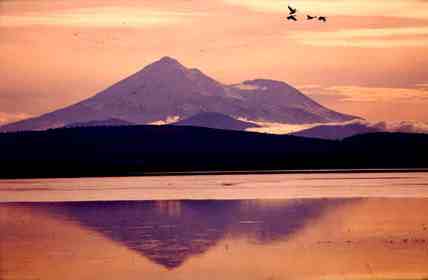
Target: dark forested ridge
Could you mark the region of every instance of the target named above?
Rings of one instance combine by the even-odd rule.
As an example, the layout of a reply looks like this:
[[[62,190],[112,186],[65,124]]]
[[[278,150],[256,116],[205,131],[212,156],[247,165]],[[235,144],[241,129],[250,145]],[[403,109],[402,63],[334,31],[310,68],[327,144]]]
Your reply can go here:
[[[428,167],[428,134],[377,133],[354,136],[340,141],[315,139],[284,135],[276,135],[181,126],[142,126],[65,128],[40,131],[6,133],[0,134],[0,177],[42,177],[142,175],[149,172],[243,170],[322,169],[337,168],[341,169],[362,168],[415,168]]]

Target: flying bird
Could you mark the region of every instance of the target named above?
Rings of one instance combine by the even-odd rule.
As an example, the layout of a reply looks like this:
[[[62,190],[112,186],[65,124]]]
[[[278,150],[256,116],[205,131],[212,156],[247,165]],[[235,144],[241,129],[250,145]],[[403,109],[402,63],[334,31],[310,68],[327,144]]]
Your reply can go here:
[[[290,20],[297,21],[297,18],[293,15],[289,15],[287,18],[287,20]]]
[[[297,8],[294,8],[289,5],[288,4],[289,14],[286,20],[293,21],[298,21],[297,16]],[[325,16],[314,16],[306,14],[306,20],[312,20],[317,19],[321,22],[327,22],[327,17]]]

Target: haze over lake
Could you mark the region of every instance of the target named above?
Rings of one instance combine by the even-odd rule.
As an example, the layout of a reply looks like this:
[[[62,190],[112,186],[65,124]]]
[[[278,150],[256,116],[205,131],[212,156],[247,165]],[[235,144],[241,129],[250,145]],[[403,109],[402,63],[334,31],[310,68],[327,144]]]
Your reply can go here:
[[[428,172],[411,173],[289,174],[220,175],[54,179],[0,180],[0,279],[6,279],[280,279],[422,279],[428,277]]]

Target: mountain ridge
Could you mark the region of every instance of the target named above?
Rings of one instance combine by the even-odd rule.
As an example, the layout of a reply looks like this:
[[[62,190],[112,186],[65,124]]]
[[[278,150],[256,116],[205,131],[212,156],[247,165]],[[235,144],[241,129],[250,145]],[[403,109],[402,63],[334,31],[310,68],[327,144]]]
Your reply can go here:
[[[321,125],[291,133],[289,134],[296,136],[313,138],[328,139],[333,140],[342,139],[356,135],[363,134],[371,133],[382,132],[382,130],[374,127],[371,127],[362,123],[349,123],[351,124],[335,125]]]
[[[129,122],[118,119],[108,119],[106,120],[98,120],[86,122],[74,123],[69,124],[64,127],[65,128],[83,127],[87,127],[106,126],[123,126],[136,125],[133,123]]]
[[[254,123],[237,120],[229,116],[223,114],[210,112],[203,112],[198,114],[197,114],[190,117],[171,124],[169,125],[184,126],[188,126],[203,127],[219,129],[236,130],[244,130],[250,128],[257,127],[261,127]]]
[[[42,115],[37,117],[1,126],[0,131],[40,130],[65,126],[71,123],[76,123],[109,119],[119,119],[138,124],[148,124],[176,117],[183,119],[201,112],[214,112],[223,114],[236,118],[243,118],[249,120],[298,124],[303,123],[315,123],[338,122],[351,120],[357,117],[339,113],[328,109],[309,98],[295,88],[284,82],[265,79],[257,79],[245,81],[240,84],[225,85],[206,75],[200,70],[193,68],[187,68],[171,57],[163,57],[138,71],[101,91],[93,96],[74,104]]]
[[[196,127],[167,125],[161,126],[135,125],[137,126],[61,128],[39,131],[0,133],[0,145],[2,149],[0,178],[43,177],[106,176],[144,175],[150,172],[190,172],[194,171],[275,170],[330,169],[359,169],[424,168],[428,167],[428,134],[380,133],[367,134],[350,137],[343,140],[326,140],[302,137]]]

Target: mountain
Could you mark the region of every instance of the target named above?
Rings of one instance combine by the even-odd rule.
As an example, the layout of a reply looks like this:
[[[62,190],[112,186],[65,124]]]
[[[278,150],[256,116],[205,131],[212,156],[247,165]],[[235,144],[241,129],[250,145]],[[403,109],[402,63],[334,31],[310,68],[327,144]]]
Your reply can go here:
[[[241,99],[248,106],[248,110],[243,114],[230,114],[228,115],[242,117],[251,121],[262,121],[291,124],[297,124],[339,122],[350,121],[348,120],[359,119],[358,117],[342,114],[328,109],[319,104],[306,96],[298,90],[284,82],[264,79],[258,79],[254,80],[246,81],[240,84],[227,87],[233,94]]]
[[[249,170],[325,169],[386,168],[401,168],[428,167],[428,134],[379,133],[358,135],[339,141],[308,138],[286,135],[280,135],[184,126],[158,126],[137,125],[133,126],[61,128],[42,131],[33,131],[9,133],[0,133],[1,160],[0,178],[83,176],[110,176],[141,175],[147,172],[200,171]]]
[[[182,120],[171,124],[171,125],[182,126],[189,126],[202,127],[222,129],[233,130],[244,130],[248,128],[255,127],[259,127],[259,125],[249,122],[240,121],[226,115],[218,113],[208,112],[203,112],[198,114]]]
[[[291,135],[313,138],[330,139],[334,140],[335,139],[343,139],[352,136],[360,134],[379,132],[381,131],[380,129],[366,125],[362,123],[350,123],[352,124],[338,125],[321,125],[299,131],[297,132],[291,133]]]
[[[145,67],[141,70],[104,90],[92,97],[70,106],[33,118],[1,126],[0,131],[11,131],[40,130],[66,126],[73,123],[79,123],[97,120],[118,119],[138,124],[148,124],[173,118],[183,119],[202,112],[218,112],[236,118],[241,117],[251,121],[261,121],[300,124],[307,123],[341,122],[357,118],[356,117],[335,112],[324,107],[307,97],[291,86],[283,82],[268,80],[253,80],[234,85],[224,85],[209,77],[198,70],[186,68],[173,58],[165,57]]]
[[[65,128],[82,127],[88,127],[107,126],[124,126],[135,125],[135,124],[130,122],[118,119],[108,119],[106,120],[97,120],[85,122],[76,123],[72,123],[65,126]]]
[[[291,135],[314,138],[329,139],[343,139],[354,135],[370,133],[381,132],[415,133],[428,133],[428,124],[423,122],[411,121],[402,121],[396,122],[392,121],[384,122],[371,122],[359,120],[346,124],[330,124],[314,126],[314,127],[291,133],[289,134]]]

